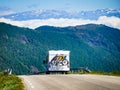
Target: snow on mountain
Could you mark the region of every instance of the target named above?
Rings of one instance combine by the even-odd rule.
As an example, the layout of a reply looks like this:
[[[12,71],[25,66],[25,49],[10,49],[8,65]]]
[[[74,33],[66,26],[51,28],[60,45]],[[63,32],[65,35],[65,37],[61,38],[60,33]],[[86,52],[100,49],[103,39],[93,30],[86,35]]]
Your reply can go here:
[[[101,16],[105,16],[109,17],[114,16],[120,18],[120,9],[97,9],[99,10],[91,11],[87,11],[73,12],[69,12],[62,10],[38,10],[30,11],[22,12],[14,14],[3,16],[2,17],[9,19],[20,21],[28,20],[37,19],[48,19],[52,18],[57,19],[61,18],[74,19],[79,19],[79,18],[83,19],[96,20]]]
[[[14,14],[8,15],[1,17],[0,18],[0,22],[2,22],[18,26],[22,27],[26,27],[34,29],[34,28],[38,28],[37,27],[46,25],[51,26],[63,27],[70,26],[83,25],[92,23],[95,24],[102,24],[112,27],[120,29],[120,9],[97,9],[99,10],[91,11],[85,11],[73,12],[69,12],[62,10],[36,10],[23,12]]]

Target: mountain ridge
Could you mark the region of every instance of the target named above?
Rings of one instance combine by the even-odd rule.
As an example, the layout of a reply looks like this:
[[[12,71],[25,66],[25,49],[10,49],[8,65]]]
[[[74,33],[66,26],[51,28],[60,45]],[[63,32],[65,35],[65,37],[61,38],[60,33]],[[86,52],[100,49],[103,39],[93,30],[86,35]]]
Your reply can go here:
[[[119,69],[120,63],[120,30],[118,29],[111,28],[107,26],[103,25],[99,25],[91,24],[77,26],[71,27],[62,27],[64,28],[49,26],[45,26],[39,27],[33,30],[33,29],[24,28],[18,27],[3,23],[0,23],[0,71],[5,70],[3,69],[11,68],[13,69],[13,73],[18,74],[29,74],[36,73],[40,71],[44,71],[45,70],[45,66],[43,64],[43,60],[45,60],[48,51],[51,50],[69,50],[71,51],[70,56],[70,63],[71,67],[87,67],[93,70],[109,72],[116,71],[120,71],[120,67]]]
[[[74,12],[70,12],[62,10],[37,10],[22,12],[14,14],[3,16],[2,17],[9,19],[21,21],[25,20],[40,19],[48,19],[53,18],[58,19],[63,18],[74,19],[72,18],[77,19],[79,18],[84,19],[96,20],[101,16],[105,16],[109,17],[114,16],[120,18],[120,9],[98,9],[94,11],[84,11]]]

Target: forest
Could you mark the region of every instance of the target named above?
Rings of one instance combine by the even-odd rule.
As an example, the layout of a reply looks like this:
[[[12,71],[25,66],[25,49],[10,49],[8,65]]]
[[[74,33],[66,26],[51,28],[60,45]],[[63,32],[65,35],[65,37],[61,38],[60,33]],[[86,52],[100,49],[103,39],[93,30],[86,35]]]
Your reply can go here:
[[[47,54],[49,50],[70,50],[70,66],[71,68],[78,67],[87,67],[91,70],[108,72],[119,71],[120,73],[120,30],[103,25],[90,24],[77,26],[62,27],[44,26],[39,27],[35,29],[32,29],[14,26],[8,24],[2,23],[0,23],[0,71],[4,71],[6,69],[11,68],[14,74],[20,75],[23,74],[31,74],[46,70],[45,66],[44,66],[43,62],[46,58]]]

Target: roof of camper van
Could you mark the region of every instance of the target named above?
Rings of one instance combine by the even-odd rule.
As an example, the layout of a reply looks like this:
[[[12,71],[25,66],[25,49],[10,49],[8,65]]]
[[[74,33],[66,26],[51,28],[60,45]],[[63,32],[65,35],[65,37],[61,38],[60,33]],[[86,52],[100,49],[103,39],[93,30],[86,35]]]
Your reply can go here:
[[[67,50],[51,50],[50,49],[49,54],[69,54],[71,52]]]

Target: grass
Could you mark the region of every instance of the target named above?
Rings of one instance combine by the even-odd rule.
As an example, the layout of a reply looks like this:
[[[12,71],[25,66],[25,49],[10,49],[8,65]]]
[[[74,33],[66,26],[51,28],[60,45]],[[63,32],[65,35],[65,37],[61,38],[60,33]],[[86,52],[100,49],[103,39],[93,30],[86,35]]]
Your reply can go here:
[[[117,71],[109,72],[97,71],[93,71],[91,72],[90,73],[90,74],[94,74],[103,75],[116,76],[120,76],[120,72]]]
[[[23,84],[21,79],[15,75],[8,75],[5,73],[0,73],[0,90],[25,90],[24,85],[25,84]]]

